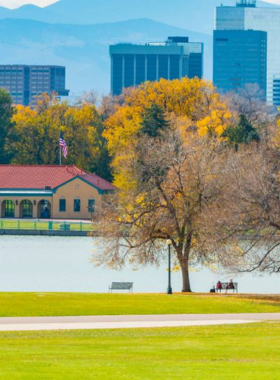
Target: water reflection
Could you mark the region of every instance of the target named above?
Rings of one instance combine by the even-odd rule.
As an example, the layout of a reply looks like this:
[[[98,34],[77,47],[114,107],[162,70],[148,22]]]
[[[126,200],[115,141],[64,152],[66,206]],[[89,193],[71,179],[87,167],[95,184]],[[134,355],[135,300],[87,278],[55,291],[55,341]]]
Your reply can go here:
[[[87,292],[107,292],[111,281],[121,281],[134,282],[134,292],[166,292],[167,278],[166,265],[163,265],[160,269],[149,267],[137,271],[127,268],[120,272],[110,270],[102,268],[96,268],[88,261],[94,247],[92,238],[69,237],[54,237],[0,236],[0,291],[36,291]],[[260,277],[247,274],[236,279],[239,283],[239,291],[245,293],[280,293],[280,275]],[[222,273],[214,273],[205,268],[191,273],[191,279],[193,291],[200,292],[207,292],[218,280],[227,281],[229,276]],[[174,273],[172,277],[172,284],[174,291],[180,291],[181,283],[180,273]]]

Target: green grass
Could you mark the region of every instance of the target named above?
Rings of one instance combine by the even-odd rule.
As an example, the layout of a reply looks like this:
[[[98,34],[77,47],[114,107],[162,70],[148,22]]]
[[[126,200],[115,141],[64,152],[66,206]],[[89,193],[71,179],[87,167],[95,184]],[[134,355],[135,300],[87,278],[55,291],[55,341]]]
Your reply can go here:
[[[118,294],[97,294],[63,293],[0,293],[0,317],[49,316],[76,316],[99,315],[122,315],[177,314],[210,314],[215,313],[219,314],[230,313],[251,313],[280,312],[280,296],[248,296],[204,295],[195,294],[191,295],[185,295],[177,294],[170,296],[159,294],[144,294],[140,295]]]
[[[0,380],[140,380],[265,380],[280,380],[280,323],[265,323],[251,325],[232,326],[199,327],[164,329],[151,329],[87,331],[0,333]]]

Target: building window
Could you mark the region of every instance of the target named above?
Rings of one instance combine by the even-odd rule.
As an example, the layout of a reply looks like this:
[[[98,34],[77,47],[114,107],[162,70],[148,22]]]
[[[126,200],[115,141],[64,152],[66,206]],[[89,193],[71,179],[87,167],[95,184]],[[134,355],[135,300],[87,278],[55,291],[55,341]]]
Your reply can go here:
[[[155,55],[148,55],[147,58],[147,80],[151,81],[155,81],[158,79],[157,74],[157,56]]]
[[[15,204],[14,202],[10,200],[7,200],[3,202],[4,206],[4,217],[9,218],[14,218],[15,216]]]
[[[74,212],[80,212],[81,206],[81,202],[79,198],[76,198],[74,201]]]
[[[125,66],[125,70],[124,83],[124,87],[129,87],[134,86],[134,55],[128,54],[126,55],[125,56],[125,62],[124,60]]]
[[[94,198],[90,198],[88,201],[88,207],[94,207],[95,203],[95,202]]]
[[[145,82],[146,74],[146,56],[144,55],[136,55],[136,83],[134,84],[138,85],[144,82]]]
[[[163,78],[168,80],[169,79],[168,64],[168,55],[160,55],[159,58],[159,79]]]
[[[113,94],[115,95],[119,95],[122,93],[123,83],[123,71],[124,67],[123,62],[123,55],[122,55],[117,54],[112,57],[113,67]]]
[[[88,201],[88,210],[91,214],[92,216],[95,210],[95,200],[92,198],[91,197]]]
[[[59,211],[62,212],[66,212],[66,199],[62,198],[61,198],[59,202]]]

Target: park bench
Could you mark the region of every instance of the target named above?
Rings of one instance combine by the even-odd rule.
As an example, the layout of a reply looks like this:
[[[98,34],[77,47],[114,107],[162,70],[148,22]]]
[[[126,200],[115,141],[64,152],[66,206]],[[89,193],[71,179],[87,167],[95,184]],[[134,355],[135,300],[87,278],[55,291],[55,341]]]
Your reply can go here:
[[[109,288],[109,292],[113,293],[113,290],[128,290],[129,292],[133,292],[133,283],[129,282],[113,282],[111,286]]]
[[[234,288],[232,288],[228,289],[228,291],[232,290],[233,292],[234,294],[234,292],[238,293],[238,283],[235,282],[234,284],[233,282]],[[221,291],[222,290],[226,290],[226,289],[229,284],[229,282],[224,282],[226,283],[221,283],[222,287]],[[216,292],[220,292],[219,291],[216,287]]]

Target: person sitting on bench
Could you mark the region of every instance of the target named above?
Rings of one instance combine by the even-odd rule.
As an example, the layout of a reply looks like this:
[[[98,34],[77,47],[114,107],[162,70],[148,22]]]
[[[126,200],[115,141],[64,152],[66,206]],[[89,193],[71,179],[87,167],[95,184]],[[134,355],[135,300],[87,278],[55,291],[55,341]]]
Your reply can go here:
[[[226,295],[228,291],[229,290],[234,290],[235,289],[234,284],[232,278],[229,283],[226,287]]]
[[[213,288],[210,289],[210,293],[216,293],[216,289],[214,285]]]
[[[216,288],[217,288],[217,292],[220,292],[221,294],[223,286],[222,285],[221,281],[218,281]]]

